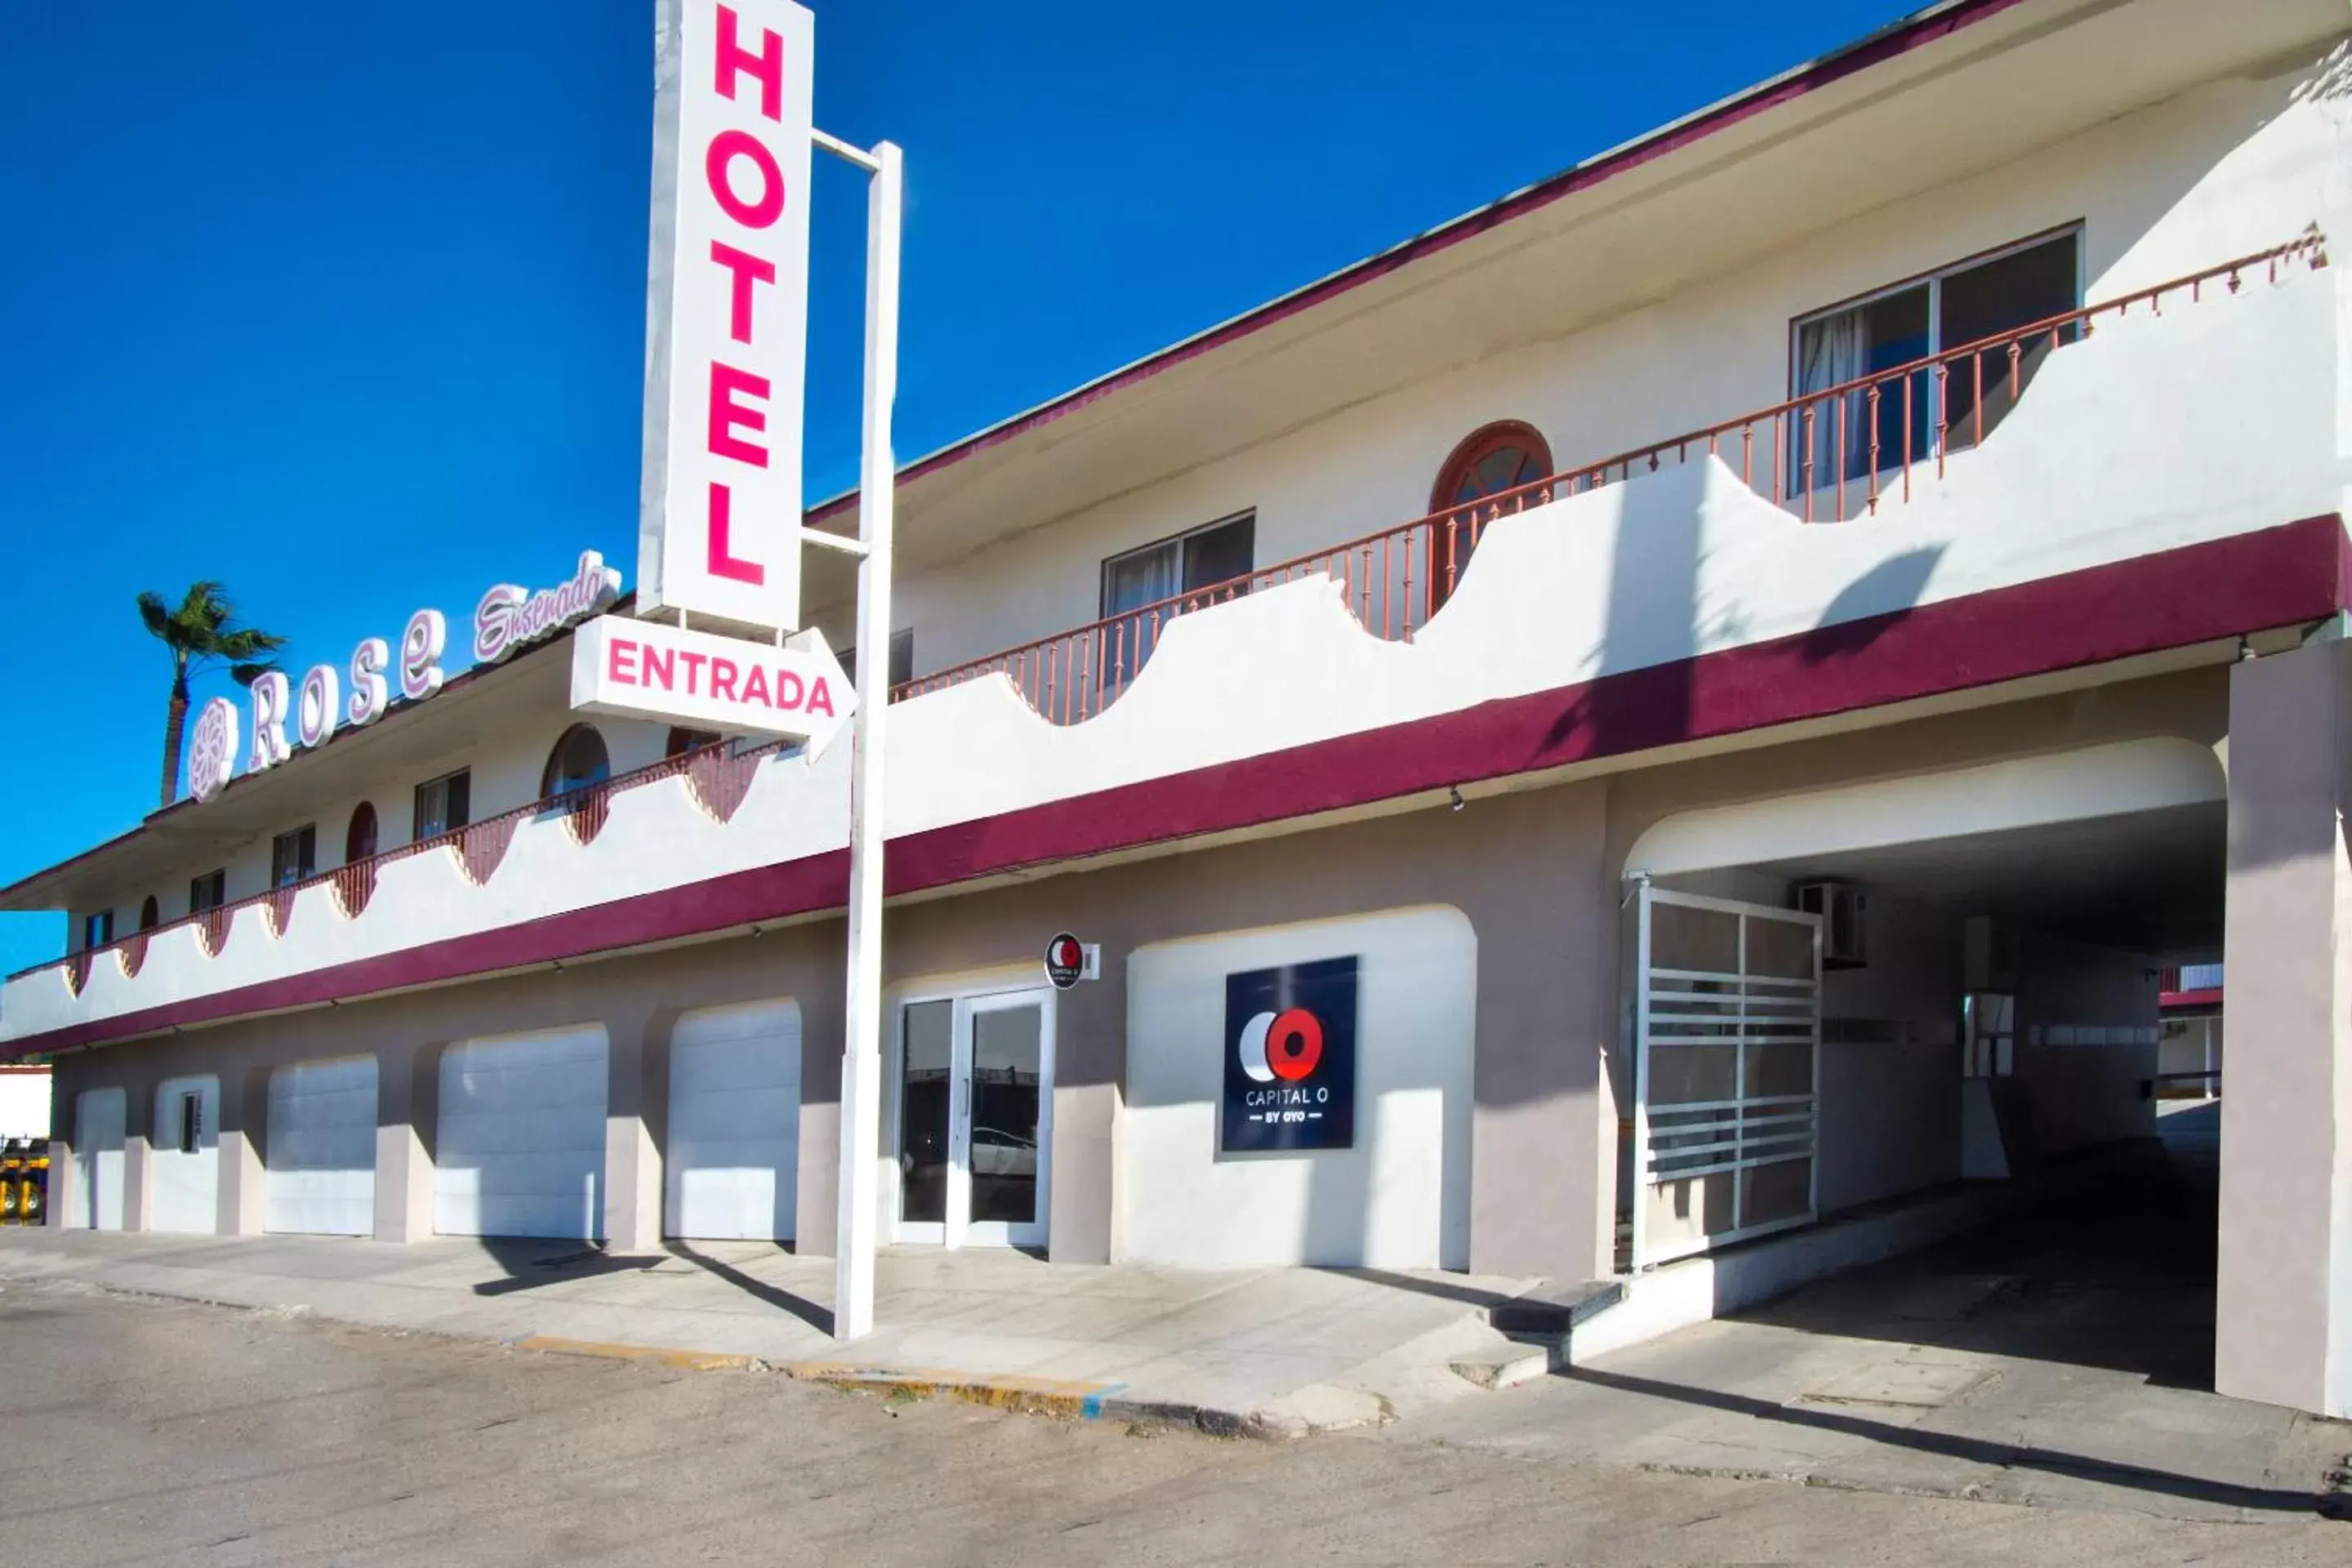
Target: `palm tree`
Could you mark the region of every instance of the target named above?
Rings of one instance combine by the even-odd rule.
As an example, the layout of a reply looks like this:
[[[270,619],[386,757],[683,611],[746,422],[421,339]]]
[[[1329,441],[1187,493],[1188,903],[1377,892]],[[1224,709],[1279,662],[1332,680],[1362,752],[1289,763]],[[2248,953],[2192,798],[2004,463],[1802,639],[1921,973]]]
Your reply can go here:
[[[270,654],[286,644],[287,638],[236,624],[236,612],[222,583],[200,580],[190,586],[175,610],[154,592],[142,592],[136,600],[144,626],[170,649],[173,673],[167,710],[161,790],[161,806],[170,806],[175,798],[192,677],[219,660],[227,662],[231,678],[245,687],[279,667]]]

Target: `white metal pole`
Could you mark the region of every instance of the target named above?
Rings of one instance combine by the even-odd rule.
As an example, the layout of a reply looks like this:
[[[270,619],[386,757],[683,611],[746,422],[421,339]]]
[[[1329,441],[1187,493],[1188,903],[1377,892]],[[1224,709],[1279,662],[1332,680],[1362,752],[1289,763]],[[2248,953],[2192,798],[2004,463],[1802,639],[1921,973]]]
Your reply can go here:
[[[845,1342],[871,1332],[879,1196],[885,746],[889,670],[894,469],[890,423],[896,386],[901,183],[901,150],[887,141],[874,146],[869,203],[863,437],[859,498],[860,539],[866,550],[860,567],[852,768],[845,1047],[842,1064],[839,1193],[833,1334]]]

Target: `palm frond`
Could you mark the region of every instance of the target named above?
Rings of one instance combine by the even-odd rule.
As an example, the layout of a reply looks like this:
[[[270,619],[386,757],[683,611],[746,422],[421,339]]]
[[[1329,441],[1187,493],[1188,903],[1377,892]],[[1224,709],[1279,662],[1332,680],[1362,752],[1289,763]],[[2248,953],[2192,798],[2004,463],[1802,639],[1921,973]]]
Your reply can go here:
[[[139,593],[136,602],[143,624],[152,636],[170,640],[171,611],[161,595],[152,591]]]
[[[214,651],[223,658],[237,661],[254,661],[261,656],[284,647],[288,639],[256,628],[240,627],[223,631],[216,637]]]

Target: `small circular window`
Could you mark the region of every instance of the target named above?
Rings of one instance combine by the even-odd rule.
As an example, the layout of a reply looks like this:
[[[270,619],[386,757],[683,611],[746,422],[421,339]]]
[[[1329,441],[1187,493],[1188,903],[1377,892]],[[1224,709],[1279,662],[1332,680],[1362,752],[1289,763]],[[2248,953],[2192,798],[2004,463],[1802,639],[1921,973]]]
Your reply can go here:
[[[1491,510],[1475,503],[1537,483],[1553,472],[1549,445],[1532,426],[1517,421],[1503,421],[1485,426],[1460,443],[1444,464],[1433,490],[1430,511],[1437,520],[1432,532],[1429,612],[1433,614],[1453,592],[1486,525]],[[1505,509],[1517,510],[1512,502],[1503,502]]]
[[[371,858],[378,852],[378,819],[372,803],[362,802],[353,811],[347,828],[344,860],[347,865]]]
[[[1462,442],[1445,462],[1434,489],[1430,510],[1433,512],[1465,504],[1538,481],[1551,472],[1551,458],[1548,445],[1533,426],[1518,421],[1504,421],[1484,426]]]
[[[611,775],[608,752],[600,733],[593,725],[583,723],[572,726],[559,739],[550,755],[542,777],[541,794],[544,798],[566,795],[604,782]]]

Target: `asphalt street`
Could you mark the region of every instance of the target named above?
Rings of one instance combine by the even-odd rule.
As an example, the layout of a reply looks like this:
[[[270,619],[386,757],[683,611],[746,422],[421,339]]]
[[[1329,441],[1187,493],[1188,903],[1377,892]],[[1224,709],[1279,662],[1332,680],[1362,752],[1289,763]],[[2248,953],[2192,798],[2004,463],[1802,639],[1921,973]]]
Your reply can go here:
[[[59,1282],[0,1290],[0,1560],[59,1568],[122,1563],[991,1563],[1265,1562],[1520,1563],[2352,1563],[2352,1527],[2314,1518],[2238,1524],[1918,1497],[1501,1454],[1417,1438],[1404,1428],[1279,1446],[842,1393],[756,1371],[695,1372],[102,1293]]]

